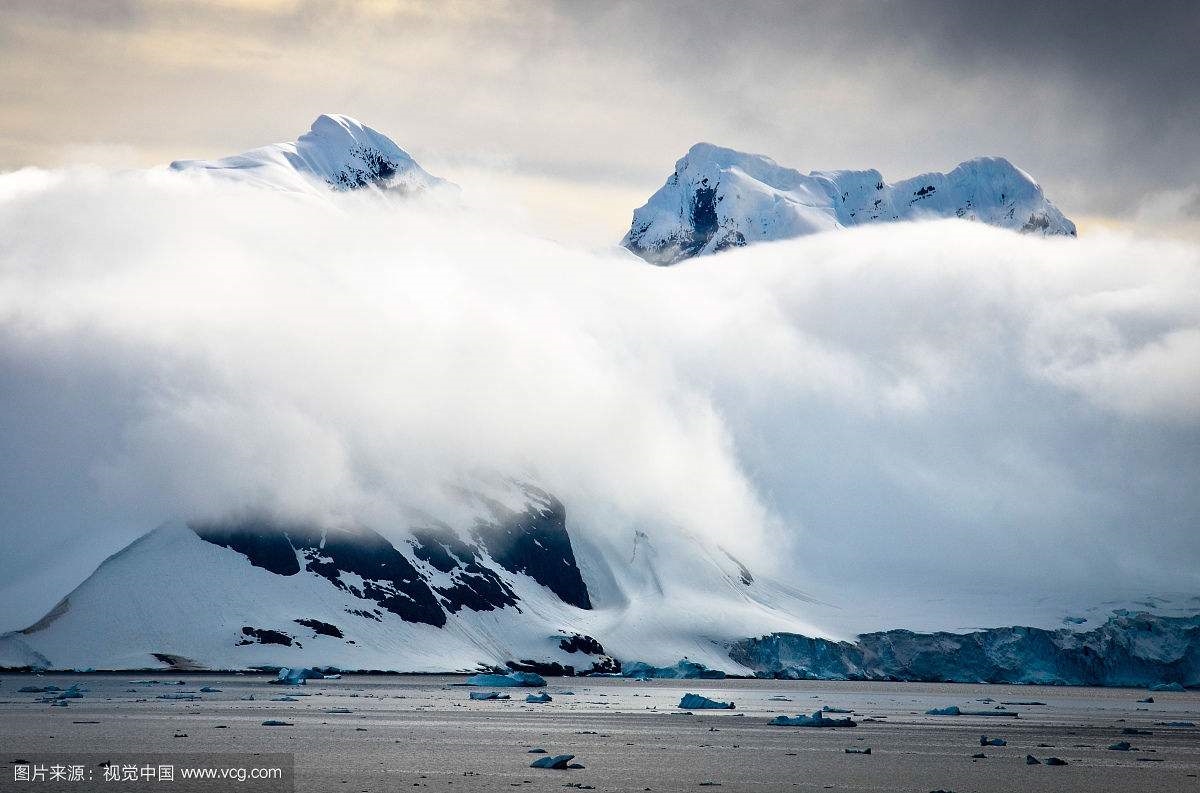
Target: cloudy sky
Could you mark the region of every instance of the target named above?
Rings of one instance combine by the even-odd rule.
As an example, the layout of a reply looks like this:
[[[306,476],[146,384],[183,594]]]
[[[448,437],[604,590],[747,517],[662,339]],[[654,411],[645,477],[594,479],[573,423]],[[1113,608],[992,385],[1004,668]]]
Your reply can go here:
[[[300,135],[319,112],[345,112],[389,134],[431,169],[468,184],[502,184],[557,230],[598,244],[621,237],[633,208],[658,187],[688,146],[702,140],[765,154],[800,170],[878,167],[890,180],[949,167],[973,155],[1005,155],[1041,180],[1051,198],[1086,229],[1108,221],[1157,221],[1168,230],[1194,230],[1200,211],[1200,89],[1200,5],[1193,2],[889,2],[423,3],[412,0],[227,0],[201,3],[184,0],[9,0],[0,19],[0,169],[93,162],[109,165],[151,165],[176,159],[218,156]]]

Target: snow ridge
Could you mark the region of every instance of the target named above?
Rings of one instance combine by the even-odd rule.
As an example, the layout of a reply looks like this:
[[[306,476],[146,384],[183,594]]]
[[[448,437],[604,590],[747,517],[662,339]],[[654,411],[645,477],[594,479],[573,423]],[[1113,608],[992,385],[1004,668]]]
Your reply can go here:
[[[739,246],[873,223],[956,217],[1029,233],[1075,236],[1077,228],[1048,200],[1034,178],[1001,157],[983,157],[966,161],[947,173],[927,173],[892,184],[885,183],[878,170],[815,171],[806,175],[766,157],[698,142],[678,163],[665,184],[634,212],[632,225],[620,244],[650,262],[665,265]]]

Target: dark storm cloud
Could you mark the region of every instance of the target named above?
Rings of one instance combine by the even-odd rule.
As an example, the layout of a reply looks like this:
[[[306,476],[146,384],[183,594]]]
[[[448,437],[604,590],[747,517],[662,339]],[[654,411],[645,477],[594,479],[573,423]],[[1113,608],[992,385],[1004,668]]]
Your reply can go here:
[[[674,90],[702,96],[710,112],[736,119],[735,136],[775,147],[765,152],[803,169],[864,164],[807,121],[814,116],[894,176],[905,175],[904,168],[945,167],[964,157],[988,153],[1006,154],[1036,174],[1051,191],[1066,192],[1073,211],[1125,213],[1136,209],[1136,193],[1189,186],[1200,180],[1200,140],[1195,120],[1200,114],[1200,4],[1192,2],[1017,2],[914,0],[904,2],[786,3],[767,2],[718,5],[693,2],[607,5],[564,4],[562,8],[599,47],[607,39],[623,58],[640,57],[655,64]],[[851,162],[817,161],[823,151],[852,156]]]

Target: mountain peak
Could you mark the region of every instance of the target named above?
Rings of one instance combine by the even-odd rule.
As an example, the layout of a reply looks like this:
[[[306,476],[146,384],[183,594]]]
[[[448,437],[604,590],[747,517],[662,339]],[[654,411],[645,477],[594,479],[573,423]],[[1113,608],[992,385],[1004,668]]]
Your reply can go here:
[[[770,158],[701,142],[692,146],[663,186],[634,215],[631,227],[621,244],[655,264],[672,264],[683,259],[758,242],[782,239],[872,223],[956,217],[1029,233],[1075,236],[1075,227],[1047,198],[1034,178],[1002,157],[980,157],[965,161],[947,173],[931,172],[892,184],[886,183],[878,170],[815,171],[805,175]]]
[[[240,154],[216,160],[184,160],[172,162],[170,168],[179,171],[200,170],[214,175],[289,191],[311,192],[314,187],[339,190],[371,188],[404,194],[420,192],[449,183],[424,171],[412,157],[387,136],[349,116],[337,114],[322,114],[315,119],[309,130],[295,141],[268,145]]]

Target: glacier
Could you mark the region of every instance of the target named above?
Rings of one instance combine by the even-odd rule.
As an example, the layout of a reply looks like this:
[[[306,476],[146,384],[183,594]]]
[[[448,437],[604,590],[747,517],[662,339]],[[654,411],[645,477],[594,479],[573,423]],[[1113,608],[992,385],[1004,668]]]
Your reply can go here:
[[[923,633],[899,630],[862,634],[853,642],[835,641],[792,634],[777,634],[744,640],[731,647],[730,656],[736,662],[754,670],[757,676],[787,679],[827,679],[1145,687],[1166,684],[1176,691],[1185,686],[1200,686],[1200,616],[1176,617],[1120,610],[1101,625],[1088,631],[1026,627],[1004,627],[959,634],[945,632]]]
[[[889,184],[877,170],[814,171],[806,175],[778,164],[769,157],[698,142],[680,159],[665,184],[634,212],[631,227],[620,244],[653,264],[670,265],[685,259],[760,242],[778,240],[868,224],[940,218],[959,218],[1028,233],[1076,236],[1076,226],[1046,198],[1040,185],[1029,175],[1002,157],[979,157],[962,163],[948,173],[931,172]]]

